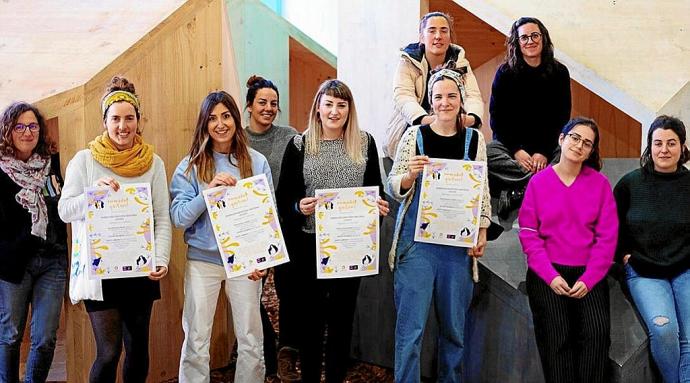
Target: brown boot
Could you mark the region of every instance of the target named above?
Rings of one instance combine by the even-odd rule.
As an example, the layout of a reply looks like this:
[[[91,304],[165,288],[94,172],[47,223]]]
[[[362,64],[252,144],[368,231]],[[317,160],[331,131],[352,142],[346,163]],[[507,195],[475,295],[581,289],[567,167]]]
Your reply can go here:
[[[293,382],[297,382],[301,381],[301,374],[296,365],[298,360],[298,350],[290,347],[282,347],[279,351],[277,356],[278,364],[278,376],[283,383]]]

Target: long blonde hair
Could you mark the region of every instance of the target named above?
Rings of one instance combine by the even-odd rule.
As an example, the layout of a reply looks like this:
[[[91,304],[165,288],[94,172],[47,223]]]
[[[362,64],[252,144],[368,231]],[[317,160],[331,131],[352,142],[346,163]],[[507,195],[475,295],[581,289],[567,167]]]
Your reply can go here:
[[[325,95],[338,98],[348,102],[349,112],[347,119],[344,126],[343,137],[346,152],[353,162],[360,164],[364,163],[364,157],[362,153],[362,135],[358,123],[357,115],[353,96],[348,86],[342,81],[335,79],[331,79],[322,83],[314,98],[311,109],[309,119],[308,128],[304,135],[306,153],[312,155],[318,155],[320,143],[322,139],[322,125],[318,110],[320,104],[321,98]]]
[[[212,140],[208,132],[208,122],[213,109],[216,105],[221,103],[227,107],[235,125],[235,131],[228,156],[233,154],[237,160],[238,164],[232,164],[239,168],[241,177],[246,178],[252,176],[252,164],[249,149],[248,139],[241,125],[241,116],[236,103],[232,97],[224,91],[217,91],[209,94],[202,103],[191,147],[189,151],[189,164],[184,174],[189,174],[194,166],[196,166],[199,179],[206,183],[210,183],[215,175],[215,166],[213,158],[212,144]]]

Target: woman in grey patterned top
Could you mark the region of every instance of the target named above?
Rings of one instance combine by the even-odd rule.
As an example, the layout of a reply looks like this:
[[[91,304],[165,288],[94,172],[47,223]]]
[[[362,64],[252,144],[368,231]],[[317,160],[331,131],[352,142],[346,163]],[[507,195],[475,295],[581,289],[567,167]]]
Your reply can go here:
[[[321,351],[325,326],[329,326],[326,342],[326,382],[343,382],[349,359],[349,345],[360,278],[317,280],[316,275],[314,220],[313,216],[316,204],[315,189],[367,186],[379,186],[379,195],[383,195],[378,153],[372,136],[359,130],[354,102],[350,89],[340,80],[327,80],[320,87],[314,99],[311,110],[308,130],[302,135],[296,136],[287,146],[282,166],[282,171],[277,191],[278,209],[285,223],[284,227],[286,240],[291,259],[290,266],[285,272],[291,280],[290,291],[298,298],[287,302],[281,301],[281,322],[284,310],[296,315],[300,331],[300,355],[302,363],[302,379],[304,383],[319,382],[321,373]],[[379,215],[388,215],[388,202],[379,199]]]

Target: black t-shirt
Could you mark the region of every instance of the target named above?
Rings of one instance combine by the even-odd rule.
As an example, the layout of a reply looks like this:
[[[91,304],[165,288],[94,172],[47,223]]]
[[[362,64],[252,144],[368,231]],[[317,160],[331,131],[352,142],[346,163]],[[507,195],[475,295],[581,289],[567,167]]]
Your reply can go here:
[[[465,128],[452,136],[442,136],[434,132],[429,125],[423,125],[419,128],[422,135],[424,147],[424,154],[432,158],[437,158],[463,160],[465,151]],[[478,136],[477,132],[473,132],[472,137],[470,141],[469,156],[472,161],[476,158],[478,142]],[[418,155],[421,153],[418,146],[415,153]]]

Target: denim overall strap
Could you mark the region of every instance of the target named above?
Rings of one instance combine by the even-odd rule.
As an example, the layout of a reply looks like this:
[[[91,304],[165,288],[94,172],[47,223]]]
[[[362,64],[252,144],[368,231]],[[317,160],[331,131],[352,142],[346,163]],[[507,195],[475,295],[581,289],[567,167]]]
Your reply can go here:
[[[425,155],[424,150],[424,143],[423,138],[422,131],[421,127],[417,129],[416,145],[419,150],[419,154],[421,155]]]
[[[470,150],[470,146],[472,135],[472,129],[466,127],[465,132],[465,138],[464,153],[463,160],[468,161],[472,160],[471,159],[469,155]]]
[[[419,202],[420,193],[419,192],[419,185],[421,185],[423,172],[420,172],[415,180],[416,188],[409,206],[405,212],[402,222],[395,256],[396,258],[396,265],[400,255],[406,253],[414,243],[414,237],[417,213]],[[416,144],[419,151],[419,155],[424,155],[424,150],[423,137],[420,129],[418,129],[416,136]],[[401,203],[401,212],[403,207]]]

